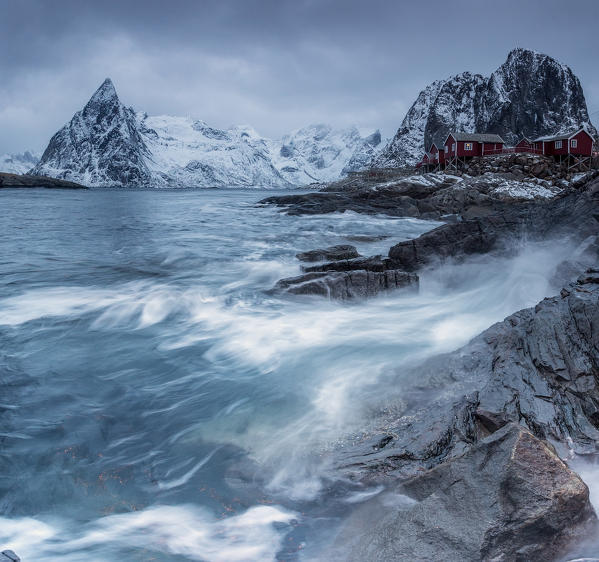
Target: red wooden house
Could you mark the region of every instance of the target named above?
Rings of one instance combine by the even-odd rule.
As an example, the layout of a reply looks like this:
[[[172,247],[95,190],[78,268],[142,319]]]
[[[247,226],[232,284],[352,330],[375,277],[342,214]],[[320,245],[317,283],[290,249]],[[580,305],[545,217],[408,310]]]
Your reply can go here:
[[[568,163],[568,169],[586,170],[590,169],[593,150],[593,146],[594,138],[583,128],[579,130],[548,137],[540,137],[534,141],[535,148],[541,149],[543,154]]]
[[[525,137],[523,137],[515,146],[515,152],[534,152],[535,150],[533,141]]]
[[[444,143],[444,153],[446,165],[455,166],[470,157],[502,153],[505,142],[499,135],[493,134],[465,133],[450,132]]]
[[[544,154],[556,156],[564,156],[569,155],[590,157],[592,155],[593,137],[584,128],[574,132],[561,134],[548,137],[543,137],[539,138],[534,141],[535,145],[542,149]]]

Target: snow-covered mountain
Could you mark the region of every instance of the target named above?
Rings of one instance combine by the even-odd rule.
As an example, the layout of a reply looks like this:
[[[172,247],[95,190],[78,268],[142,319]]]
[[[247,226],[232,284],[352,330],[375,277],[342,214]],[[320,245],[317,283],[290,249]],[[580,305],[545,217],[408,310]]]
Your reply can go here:
[[[139,186],[170,187],[241,186],[288,187],[338,179],[344,173],[365,167],[382,145],[379,132],[363,137],[356,128],[336,130],[324,125],[315,125],[298,130],[279,141],[263,138],[250,127],[235,127],[225,130],[212,128],[202,121],[172,116],[149,116],[145,113],[137,113],[122,104],[110,79],[106,79],[83,109],[75,114],[71,121],[53,136],[39,163],[33,168],[32,173],[65,179],[93,186]]]
[[[381,146],[381,136],[378,130],[369,136],[363,137],[355,126],[337,131],[327,125],[319,124],[299,129],[277,141],[271,142],[271,151],[274,165],[288,182],[295,185],[302,185],[315,182],[334,181],[351,171],[356,171],[367,167],[374,154]]]
[[[432,142],[442,143],[450,130],[469,132],[486,132],[499,134],[509,143],[515,143],[524,136],[532,138],[585,127],[594,135],[596,130],[590,121],[584,96],[580,83],[569,67],[544,54],[518,48],[510,52],[505,63],[488,77],[466,72],[447,79],[434,82],[422,91],[406,115],[394,138],[373,160],[373,166],[390,167],[416,163]]]
[[[26,152],[15,154],[8,154],[0,155],[0,172],[19,174],[25,174],[40,161],[40,154],[33,151],[24,151]]]

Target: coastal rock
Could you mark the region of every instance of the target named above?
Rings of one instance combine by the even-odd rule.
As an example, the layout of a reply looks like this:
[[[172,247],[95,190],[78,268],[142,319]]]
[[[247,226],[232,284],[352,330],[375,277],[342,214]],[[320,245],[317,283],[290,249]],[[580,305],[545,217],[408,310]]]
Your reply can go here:
[[[487,215],[477,212],[477,217],[452,224],[446,224],[428,232],[413,240],[398,243],[389,250],[389,257],[397,263],[399,267],[408,271],[415,271],[430,263],[449,258],[461,259],[467,255],[487,253],[492,250],[509,250],[518,247],[518,241],[522,239],[533,240],[567,237],[580,240],[597,235],[599,224],[599,180],[596,179],[586,185],[582,191],[572,191],[547,202],[522,202],[496,207]]]
[[[508,424],[474,446],[465,453],[402,483],[393,493],[411,497],[415,502],[402,502],[389,509],[389,494],[360,508],[353,514],[338,540],[342,548],[351,543],[351,553],[347,559],[352,561],[441,560],[448,562],[556,560],[573,541],[586,536],[596,523],[596,516],[589,501],[589,491],[583,481],[561,461],[551,446],[535,437],[531,432],[515,424]],[[371,523],[366,533],[357,535],[352,531],[354,521],[363,521],[365,513]]]
[[[343,260],[361,257],[355,246],[349,245],[337,245],[322,249],[318,249],[299,253],[295,256],[301,261],[310,262]]]
[[[289,215],[319,214],[349,211],[366,214],[381,214],[399,217],[445,220],[448,215],[469,218],[488,215],[500,211],[513,204],[531,201],[545,201],[558,197],[564,189],[549,182],[522,172],[514,173],[514,169],[506,167],[504,171],[488,171],[487,163],[477,164],[471,175],[458,176],[454,174],[434,173],[399,177],[389,182],[373,183],[368,172],[353,175],[351,179],[330,184],[320,192],[269,197],[259,203],[264,204],[273,204],[283,208]],[[591,172],[580,185],[586,184],[594,176]]]
[[[521,424],[538,438],[552,442],[562,456],[597,453],[599,440],[599,382],[596,375],[599,370],[599,272],[591,268],[557,296],[545,299],[534,307],[522,310],[494,325],[457,351],[430,359],[411,371],[402,370],[401,407],[391,418],[383,412],[376,424],[380,429],[364,436],[360,444],[338,452],[338,464],[351,472],[367,476],[390,474],[404,478],[416,475],[421,469],[429,469],[451,458],[461,455],[481,439],[510,422]],[[390,435],[384,446],[380,447],[381,439]]]
[[[385,291],[418,285],[418,275],[398,270],[370,271],[357,269],[349,271],[315,271],[296,277],[279,280],[274,287],[274,291],[283,291],[291,294],[302,295],[316,295],[341,300],[357,298],[371,297]]]

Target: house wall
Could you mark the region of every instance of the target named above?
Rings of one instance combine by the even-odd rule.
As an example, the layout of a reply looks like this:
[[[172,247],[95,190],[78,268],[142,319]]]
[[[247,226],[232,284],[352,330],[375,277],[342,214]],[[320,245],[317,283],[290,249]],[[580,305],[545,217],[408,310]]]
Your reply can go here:
[[[562,143],[562,147],[560,148],[556,148],[555,145],[556,141],[551,141],[545,144],[551,145],[550,146],[551,154],[556,155],[567,155],[568,153],[568,140],[566,139],[561,139]],[[546,152],[547,154],[547,149]]]
[[[580,132],[572,138],[577,139],[577,147],[575,148],[570,147],[570,153],[576,155],[591,156],[592,153],[593,141],[592,137],[584,131],[580,131]]]
[[[457,144],[457,156],[461,157],[476,156],[480,156],[481,152],[481,144],[477,142],[473,141],[458,141]],[[472,150],[465,150],[465,145],[467,142],[471,142],[472,146]]]
[[[443,147],[447,146],[448,150],[446,154],[445,153],[446,159],[450,157],[455,156],[455,151],[452,151],[452,143],[455,143],[455,139],[450,135],[447,139]]]
[[[499,143],[484,143],[484,154],[495,154],[503,148],[503,144]]]

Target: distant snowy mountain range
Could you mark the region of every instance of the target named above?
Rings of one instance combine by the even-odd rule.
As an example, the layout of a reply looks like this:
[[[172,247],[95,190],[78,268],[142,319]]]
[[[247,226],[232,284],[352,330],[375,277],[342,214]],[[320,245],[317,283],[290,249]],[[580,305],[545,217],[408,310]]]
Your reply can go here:
[[[276,140],[261,137],[252,127],[235,127],[225,130],[213,128],[201,121],[183,117],[149,116],[122,105],[111,79],[106,79],[84,107],[54,136],[31,173],[74,181],[93,186],[140,186],[171,187],[242,186],[291,187],[336,180],[348,172],[374,167],[395,167],[415,164],[433,141],[440,145],[450,131],[499,133],[510,144],[525,136],[532,138],[584,127],[596,136],[595,126],[590,122],[582,87],[570,68],[545,55],[525,49],[513,49],[503,64],[488,77],[467,72],[430,84],[419,94],[394,137],[387,143],[382,141],[380,131],[364,136],[354,127],[338,130],[326,125],[311,125]],[[25,170],[29,156],[6,156],[0,163],[0,169]]]
[[[138,113],[122,104],[111,80],[107,78],[82,110],[76,113],[70,122],[53,136],[40,161],[31,173],[71,180],[92,186],[143,186],[166,187],[245,186],[290,187],[335,180],[346,172],[364,168],[383,145],[379,131],[363,137],[355,126],[338,131],[326,125],[313,125],[296,131],[278,141],[264,138],[250,127],[238,127],[222,130],[210,127],[205,122],[184,117],[162,116],[149,116],[145,113]]]
[[[500,134],[508,144],[514,144],[523,137],[534,138],[584,128],[596,136],[595,128],[589,119],[586,102],[580,82],[569,67],[546,55],[534,51],[517,48],[510,52],[505,63],[488,77],[465,72],[446,79],[433,82],[422,91],[406,115],[394,138],[373,160],[376,167],[390,167],[412,165],[419,161],[425,149],[435,142],[440,146],[450,131]]]
[[[39,162],[41,155],[33,151],[25,151],[27,152],[16,154],[8,154],[0,155],[0,172],[4,172],[18,174],[25,174]]]

